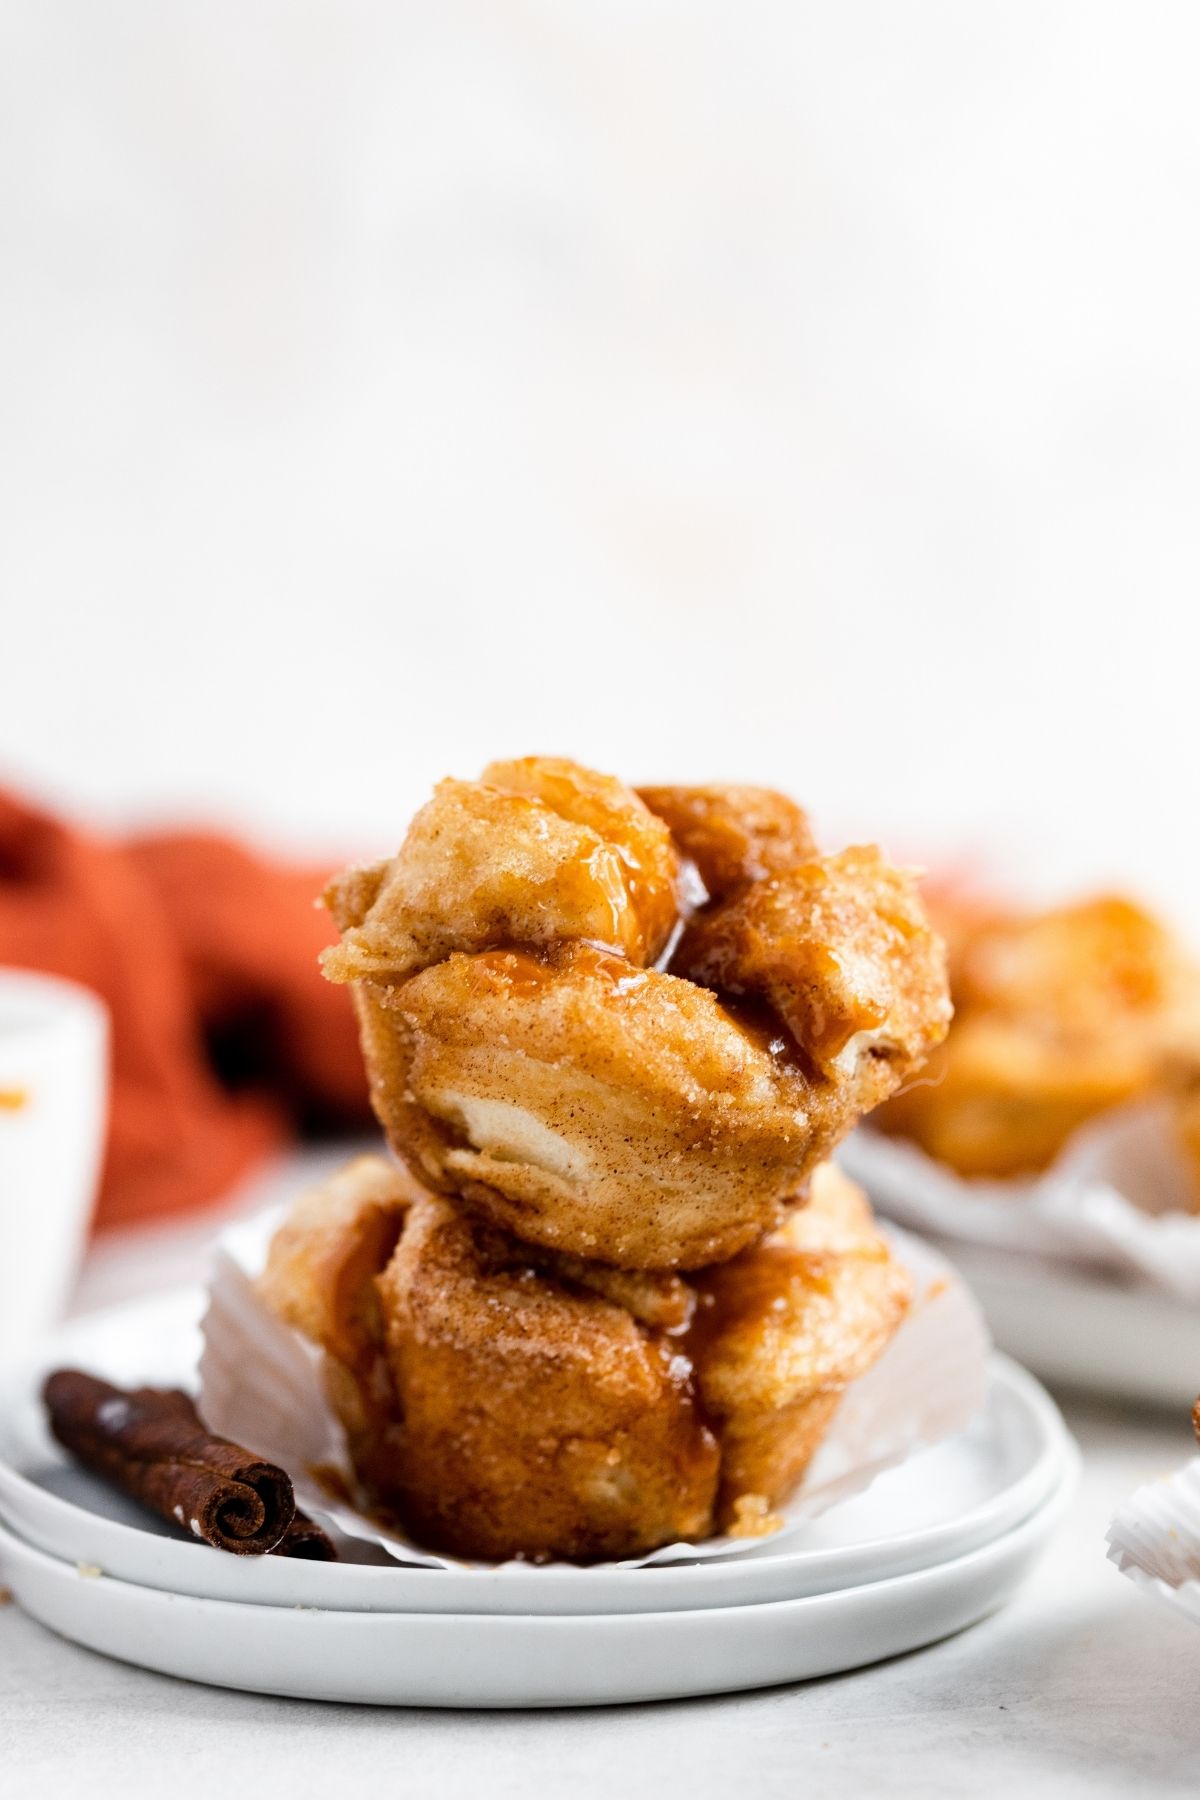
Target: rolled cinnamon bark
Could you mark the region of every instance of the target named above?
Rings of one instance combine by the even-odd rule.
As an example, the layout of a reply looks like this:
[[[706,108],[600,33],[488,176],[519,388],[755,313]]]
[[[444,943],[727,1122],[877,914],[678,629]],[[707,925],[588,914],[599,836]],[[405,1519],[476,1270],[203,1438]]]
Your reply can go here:
[[[147,1507],[210,1544],[238,1555],[264,1554],[281,1545],[296,1516],[292,1484],[284,1470],[205,1430],[190,1397],[180,1390],[145,1387],[127,1391],[78,1370],[58,1370],[47,1378],[42,1393],[55,1437],[79,1461]]]
[[[324,1530],[305,1514],[297,1509],[291,1524],[280,1542],[271,1553],[276,1556],[318,1561],[338,1561],[338,1554],[333,1542]]]

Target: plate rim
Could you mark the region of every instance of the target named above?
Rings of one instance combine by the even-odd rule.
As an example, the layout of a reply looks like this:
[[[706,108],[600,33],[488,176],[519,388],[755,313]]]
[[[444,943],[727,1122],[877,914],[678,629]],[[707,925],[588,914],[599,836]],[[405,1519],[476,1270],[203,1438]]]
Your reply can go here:
[[[708,1620],[738,1615],[755,1616],[764,1620],[795,1616],[800,1609],[816,1614],[830,1611],[851,1597],[862,1604],[877,1596],[899,1597],[941,1579],[970,1574],[1006,1549],[1012,1551],[1055,1527],[1075,1494],[1083,1461],[1077,1446],[1070,1443],[1057,1481],[1038,1507],[1012,1528],[960,1555],[927,1566],[848,1587],[771,1601],[740,1603],[689,1610],[667,1609],[637,1613],[488,1614],[361,1611],[303,1605],[273,1605],[180,1594],[85,1570],[38,1550],[0,1521],[0,1567],[7,1574],[6,1558],[12,1556],[63,1582],[72,1580],[100,1595],[107,1586],[130,1591],[162,1616],[195,1606],[237,1619],[265,1614],[294,1622],[328,1618],[377,1636],[397,1622],[428,1624],[429,1636],[456,1627],[497,1637],[518,1630],[535,1635],[565,1636],[589,1626],[603,1636],[636,1626],[684,1633]]]

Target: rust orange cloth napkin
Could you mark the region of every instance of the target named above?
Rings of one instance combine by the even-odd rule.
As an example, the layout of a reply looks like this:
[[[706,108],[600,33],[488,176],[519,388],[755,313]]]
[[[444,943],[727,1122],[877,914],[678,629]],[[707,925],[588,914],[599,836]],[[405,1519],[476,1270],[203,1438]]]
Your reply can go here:
[[[220,835],[195,832],[150,835],[119,843],[80,830],[0,789],[0,963],[62,974],[97,991],[109,1005],[112,1023],[112,1106],[107,1152],[96,1223],[104,1227],[183,1212],[220,1196],[297,1125],[358,1129],[370,1119],[363,1072],[347,996],[320,979],[316,955],[333,935],[328,916],[312,904],[329,872],[279,865]]]

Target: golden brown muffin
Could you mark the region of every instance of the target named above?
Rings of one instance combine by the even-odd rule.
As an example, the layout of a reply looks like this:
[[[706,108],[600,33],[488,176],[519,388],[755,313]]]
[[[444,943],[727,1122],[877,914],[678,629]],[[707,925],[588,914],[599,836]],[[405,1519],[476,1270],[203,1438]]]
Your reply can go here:
[[[559,1268],[376,1158],[363,1158],[299,1204],[273,1243],[259,1291],[275,1312],[325,1351],[329,1395],[346,1428],[351,1457],[368,1502],[424,1542],[453,1554],[491,1559],[514,1556],[595,1558],[636,1554],[665,1542],[702,1536],[710,1529],[718,1471],[718,1449],[695,1404],[689,1365],[661,1319],[680,1330],[695,1302],[677,1278],[628,1277],[567,1262]],[[374,1227],[390,1193],[392,1246]],[[368,1275],[364,1254],[369,1241],[378,1259]]]
[[[385,871],[349,871],[328,892],[343,942],[324,959],[331,978],[352,981],[375,1109],[394,1147],[428,1185],[458,1196],[525,1241],[626,1268],[691,1268],[732,1256],[773,1225],[859,1115],[900,1084],[944,1030],[948,1007],[940,947],[921,914],[909,877],[863,849],[753,879],[811,848],[806,820],[790,801],[757,789],[650,790],[716,885],[737,879],[727,899],[707,905],[691,920],[668,973],[644,965],[663,950],[676,922],[678,856],[665,824],[622,784],[560,760],[492,764],[481,783],[444,783]]]
[[[376,1159],[363,1158],[299,1204],[274,1241],[260,1292],[278,1314],[325,1350],[330,1396],[346,1427],[351,1455],[368,1504],[396,1518],[418,1539],[450,1553],[489,1559],[630,1557],[670,1541],[701,1539],[719,1528],[760,1528],[799,1479],[826,1431],[844,1387],[879,1357],[908,1304],[908,1277],[891,1260],[861,1195],[828,1165],[814,1176],[812,1204],[779,1237],[690,1283],[673,1276],[629,1275],[532,1250]]]
[[[943,922],[950,945],[955,1021],[945,1045],[931,1058],[921,1081],[882,1107],[873,1124],[911,1138],[929,1153],[966,1175],[1003,1177],[1036,1172],[1051,1164],[1075,1129],[1105,1110],[1148,1095],[1160,1085],[1167,1047],[1180,1030],[1181,1016],[1195,1009],[1193,968],[1170,932],[1143,909],[1120,896],[1103,896],[1041,914],[1024,915],[961,907],[950,908]]]

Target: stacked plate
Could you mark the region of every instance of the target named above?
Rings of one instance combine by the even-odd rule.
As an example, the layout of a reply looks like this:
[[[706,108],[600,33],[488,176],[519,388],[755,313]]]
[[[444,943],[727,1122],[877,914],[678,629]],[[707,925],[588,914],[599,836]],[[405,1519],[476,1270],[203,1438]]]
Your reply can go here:
[[[291,1696],[384,1704],[510,1707],[615,1703],[752,1688],[832,1673],[913,1649],[974,1623],[1009,1597],[1047,1540],[1071,1496],[1078,1458],[1053,1402],[1029,1376],[1004,1357],[993,1357],[986,1405],[965,1431],[895,1468],[776,1548],[770,1539],[726,1558],[632,1569],[506,1566],[484,1571],[400,1566],[380,1551],[343,1540],[345,1560],[327,1564],[232,1557],[178,1536],[69,1463],[45,1433],[37,1398],[41,1373],[52,1364],[83,1365],[118,1381],[193,1384],[203,1297],[198,1290],[155,1298],[76,1321],[0,1389],[0,1575],[29,1614],[81,1644],[144,1667],[213,1684]]]

